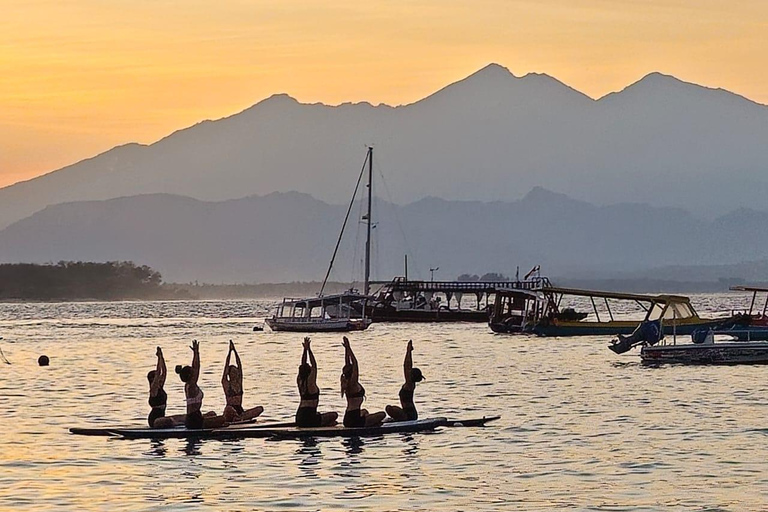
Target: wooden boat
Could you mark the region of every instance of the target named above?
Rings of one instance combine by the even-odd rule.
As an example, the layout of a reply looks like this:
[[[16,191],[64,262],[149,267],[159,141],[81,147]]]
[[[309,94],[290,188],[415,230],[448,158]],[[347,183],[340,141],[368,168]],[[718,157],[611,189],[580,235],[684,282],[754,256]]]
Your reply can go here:
[[[474,282],[409,280],[405,277],[397,277],[390,282],[378,283],[383,285],[378,294],[368,302],[367,315],[375,322],[488,322],[497,291],[501,289],[511,289],[532,290],[540,288],[549,283],[547,278],[538,277],[524,280],[508,281],[480,281]],[[475,308],[464,308],[462,299],[468,295],[476,299]]]
[[[317,297],[298,299],[285,298],[271,318],[265,319],[265,323],[274,331],[301,332],[307,333],[318,332],[341,332],[365,330],[372,322],[366,315],[366,306],[370,292],[370,260],[372,217],[372,190],[373,148],[369,147],[351,200],[326,274]],[[364,294],[352,289],[342,294],[326,296],[323,293],[332,269],[361,182],[366,170],[366,162],[368,179],[367,202],[367,213],[362,220],[367,224],[367,235],[365,247],[365,261]]]
[[[768,364],[768,342],[717,342],[713,340],[698,344],[694,343],[659,345],[646,345],[641,347],[641,359],[643,364],[656,365],[673,363],[680,364],[692,364],[696,365],[707,364],[723,365],[746,364]]]
[[[510,334],[523,333],[531,333],[533,327],[541,315],[541,310],[545,306],[540,292],[509,288],[498,288],[496,292],[495,300],[488,323],[493,332]]]
[[[715,319],[702,319],[695,310],[688,297],[673,295],[650,295],[622,293],[555,287],[546,287],[541,290],[545,303],[544,307],[531,332],[541,336],[570,336],[631,334],[641,321],[664,320],[663,328],[665,334],[690,334],[695,330],[712,327],[722,321]],[[644,314],[644,318],[626,319],[616,318],[608,300],[635,303]],[[564,297],[575,297],[588,298],[592,306],[591,314],[576,311],[570,308],[560,308]],[[604,307],[601,314],[597,304],[602,300]]]
[[[745,311],[732,311],[732,317],[712,329],[718,334],[727,334],[740,341],[768,341],[768,288],[755,286],[731,286],[730,291],[751,292],[752,296],[749,309]],[[761,309],[757,303],[758,294],[762,294],[765,293],[765,299]]]
[[[359,331],[367,329],[372,320],[363,316],[357,316],[357,311],[353,306],[365,298],[355,293],[343,293],[345,294],[330,295],[307,299],[297,299],[285,298],[274,316],[264,321],[273,331],[302,332],[336,332]]]
[[[663,319],[641,322],[630,336],[625,337],[621,335],[608,346],[614,353],[621,354],[637,346],[641,347],[640,354],[642,363],[656,365],[669,363],[682,364],[749,364],[768,363],[768,342],[761,342],[719,341],[718,337],[733,338],[727,332],[724,337],[711,328],[694,331],[691,335],[692,343],[678,343],[676,334],[671,336],[672,341],[668,343],[661,326]]]

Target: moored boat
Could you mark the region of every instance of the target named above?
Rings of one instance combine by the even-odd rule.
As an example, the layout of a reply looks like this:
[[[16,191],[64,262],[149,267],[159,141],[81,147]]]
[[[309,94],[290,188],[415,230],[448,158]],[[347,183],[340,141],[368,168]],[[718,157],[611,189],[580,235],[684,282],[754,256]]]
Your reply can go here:
[[[434,281],[409,280],[405,277],[397,277],[390,282],[378,283],[383,285],[378,294],[369,301],[367,314],[375,322],[487,322],[494,306],[497,290],[535,290],[550,283],[546,277],[540,277],[511,281]],[[471,297],[468,308],[465,300],[467,296]]]
[[[675,295],[654,295],[619,293],[602,291],[555,287],[546,287],[541,290],[545,303],[540,315],[531,331],[537,335],[550,337],[555,336],[615,335],[619,334],[628,335],[634,331],[640,321],[664,320],[662,329],[665,334],[690,334],[696,330],[712,327],[723,321],[718,319],[704,319],[699,316],[688,297]],[[632,305],[642,314],[642,318],[620,318],[612,309],[610,301],[618,301]],[[561,306],[565,297],[588,299],[593,307],[590,314]],[[604,305],[601,312],[598,305],[601,301]]]
[[[671,364],[689,364],[693,365],[712,364],[757,364],[768,363],[768,341],[733,341],[734,331],[718,332],[713,328],[707,328],[694,331],[691,335],[691,343],[678,343],[677,335],[671,336],[671,342],[663,335],[662,319],[641,322],[630,336],[619,335],[608,347],[617,354],[624,353],[635,347],[640,346],[641,363],[650,365]]]
[[[642,346],[640,355],[643,363],[651,365],[668,364],[719,364],[723,365],[736,364],[768,364],[768,342],[717,342],[713,340],[702,344],[688,343],[684,344],[650,345]]]
[[[352,292],[342,294],[323,296],[306,299],[284,299],[273,317],[265,319],[265,323],[274,331],[301,332],[335,332],[358,331],[367,329],[371,322],[370,318],[358,317],[354,305],[363,298],[360,294]]]
[[[274,331],[307,332],[340,332],[364,330],[372,323],[366,312],[366,306],[370,292],[370,259],[371,249],[373,148],[369,147],[366,154],[366,159],[360,172],[328,269],[317,297],[296,299],[284,298],[272,317],[265,319],[265,323]],[[361,182],[366,170],[368,179],[367,192],[367,213],[362,220],[366,223],[367,233],[365,248],[365,260],[364,293],[362,294],[353,289],[341,294],[327,296],[323,294],[334,264],[335,259]]]
[[[496,290],[495,301],[488,322],[490,328],[493,332],[509,334],[526,333],[531,333],[532,329],[540,315],[544,302],[539,292],[512,288],[501,288]]]

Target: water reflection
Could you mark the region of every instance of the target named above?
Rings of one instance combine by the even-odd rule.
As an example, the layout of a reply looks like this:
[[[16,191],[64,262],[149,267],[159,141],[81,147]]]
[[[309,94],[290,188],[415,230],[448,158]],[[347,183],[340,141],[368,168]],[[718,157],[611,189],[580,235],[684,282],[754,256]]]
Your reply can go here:
[[[314,479],[319,478],[318,471],[322,458],[322,454],[317,439],[313,438],[307,438],[302,440],[299,449],[296,450],[296,454],[299,458],[299,462],[298,466],[301,472],[301,476]]]
[[[344,446],[347,456],[353,459],[364,452],[363,448],[365,444],[362,438],[358,437],[348,437],[343,439],[342,444]]]
[[[198,456],[202,454],[200,448],[202,444],[202,440],[198,438],[188,438],[184,446],[183,450],[186,455],[191,456]]]
[[[149,452],[146,452],[147,455],[158,457],[165,457],[167,453],[167,447],[164,440],[151,440],[151,448]]]

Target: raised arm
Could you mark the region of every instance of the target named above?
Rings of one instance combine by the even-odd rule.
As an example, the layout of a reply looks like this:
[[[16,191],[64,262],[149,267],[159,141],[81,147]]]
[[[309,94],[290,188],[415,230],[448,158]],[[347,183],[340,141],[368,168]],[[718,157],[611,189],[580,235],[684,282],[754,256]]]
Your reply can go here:
[[[242,364],[238,353],[233,343],[230,341],[232,349],[233,354],[234,352],[237,367],[241,370],[241,376],[242,374]]]
[[[411,374],[413,366],[412,354],[413,348],[412,340],[409,340],[403,366],[404,370],[404,374],[406,383],[410,383],[412,380]]]
[[[158,346],[156,351],[157,359],[157,363],[155,372],[155,376],[151,384],[150,391],[151,395],[155,396],[161,387],[162,388],[164,385],[167,371],[166,366],[161,348]]]
[[[190,380],[187,384],[193,385],[197,385],[200,369],[199,341],[193,340],[191,348],[193,352],[193,358],[191,367],[192,369],[192,374]]]
[[[353,382],[357,382],[359,377],[359,373],[358,362],[351,348],[350,342],[347,337],[343,337],[344,344],[345,350],[345,357],[347,364],[351,364],[353,368],[351,379]]]
[[[305,337],[303,341],[303,350],[301,363],[302,365],[307,364],[308,354],[308,353],[310,349],[309,347],[310,339],[309,337]]]
[[[232,342],[230,342],[228,353],[226,358],[222,376],[221,381],[222,385],[226,391],[229,381],[229,368],[231,359],[232,351]]]
[[[313,369],[317,367],[317,363],[310,346],[307,343],[307,352],[309,359],[310,362]]]

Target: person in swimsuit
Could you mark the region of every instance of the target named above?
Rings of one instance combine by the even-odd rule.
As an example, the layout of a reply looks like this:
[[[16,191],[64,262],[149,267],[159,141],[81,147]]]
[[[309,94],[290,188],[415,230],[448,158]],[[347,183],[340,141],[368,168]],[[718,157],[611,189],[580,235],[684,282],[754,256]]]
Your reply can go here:
[[[413,399],[414,392],[416,383],[421,382],[424,378],[420,369],[413,367],[413,362],[412,357],[413,347],[412,340],[409,340],[403,367],[404,369],[405,382],[400,390],[399,395],[401,407],[389,405],[385,409],[387,414],[395,421],[406,421],[418,419],[418,414]]]
[[[151,411],[148,417],[148,423],[150,428],[154,428],[156,420],[165,417],[165,413],[167,402],[167,395],[164,390],[164,386],[167,374],[167,370],[166,365],[161,348],[158,346],[156,351],[157,359],[156,369],[149,372],[147,376],[150,386],[150,395],[148,401],[151,408]]]
[[[264,411],[263,407],[259,406],[246,410],[242,408],[243,387],[242,364],[233,342],[230,340],[228,353],[225,364],[221,382],[225,394],[226,404],[223,414],[224,419],[228,423],[250,420],[259,416]],[[235,357],[236,365],[230,365],[231,356],[233,353]]]
[[[336,425],[338,415],[336,412],[319,413],[317,409],[319,401],[319,389],[316,382],[317,376],[317,364],[310,346],[311,341],[309,337],[305,337],[303,343],[303,349],[302,362],[298,369],[297,381],[297,385],[300,397],[300,404],[295,416],[295,422],[298,427],[315,427]]]
[[[186,413],[184,425],[189,429],[216,428],[225,424],[224,417],[208,414],[204,417],[201,411],[204,394],[198,385],[198,380],[200,369],[199,342],[194,340],[191,347],[193,354],[192,366],[176,366],[175,370],[185,384],[186,408]]]
[[[365,397],[365,390],[359,382],[359,369],[357,360],[351,348],[348,338],[344,336],[343,341],[343,345],[345,349],[345,362],[340,379],[341,389],[342,396],[346,395],[347,401],[347,408],[344,416],[343,423],[345,427],[367,427],[379,425],[383,421],[386,416],[386,412],[377,412],[372,414],[361,407]]]

